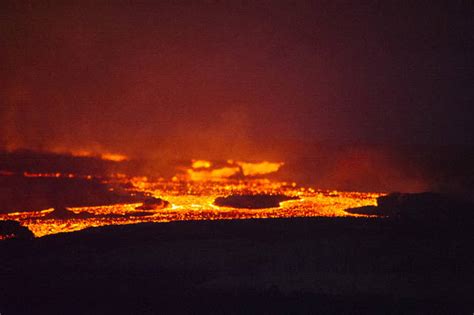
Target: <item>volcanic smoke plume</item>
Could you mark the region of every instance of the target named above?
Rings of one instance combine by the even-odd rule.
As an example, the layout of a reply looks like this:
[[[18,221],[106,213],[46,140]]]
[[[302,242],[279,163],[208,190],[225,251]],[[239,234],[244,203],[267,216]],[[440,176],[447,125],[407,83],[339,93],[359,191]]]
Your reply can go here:
[[[25,149],[84,155],[117,155],[134,159],[185,160],[200,158],[213,160],[298,161],[296,165],[311,166],[302,177],[319,178],[322,185],[366,189],[378,186],[384,189],[423,190],[448,177],[445,173],[432,175],[436,162],[425,171],[424,161],[400,158],[405,152],[399,145],[408,145],[411,151],[431,152],[433,146],[459,165],[453,145],[470,146],[473,142],[474,129],[468,111],[473,96],[471,87],[472,47],[468,30],[473,29],[470,4],[415,3],[406,4],[391,2],[370,6],[347,3],[319,2],[219,2],[207,1],[188,3],[146,1],[135,5],[122,1],[112,4],[84,1],[58,2],[28,1],[2,1],[0,24],[0,97],[0,147],[7,150]],[[381,180],[369,180],[378,170],[387,175]],[[364,164],[375,160],[375,169],[367,174]],[[356,178],[366,178],[360,183],[353,183]]]

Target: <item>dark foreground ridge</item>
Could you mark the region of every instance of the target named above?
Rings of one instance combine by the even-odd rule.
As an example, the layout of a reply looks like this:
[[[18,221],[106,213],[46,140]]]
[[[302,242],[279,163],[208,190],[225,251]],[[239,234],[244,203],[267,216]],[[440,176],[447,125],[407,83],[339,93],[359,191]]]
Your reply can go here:
[[[472,227],[452,227],[447,225],[434,229],[384,219],[362,218],[294,218],[287,219],[180,222],[130,225],[93,228],[73,233],[59,234],[31,240],[14,239],[0,242],[0,311],[4,314],[158,314],[232,313],[237,314],[287,313],[356,314],[443,314],[470,313],[474,308],[471,294],[474,290],[474,266],[472,258]]]
[[[21,226],[19,222],[12,220],[3,220],[5,221],[0,221],[0,242],[1,240],[12,239],[33,239],[34,235],[30,230],[26,227]]]
[[[135,197],[124,191],[111,191],[109,186],[103,183],[98,179],[41,177],[35,178],[25,177],[21,175],[12,175],[10,176],[0,176],[0,213],[6,213],[20,211],[35,211],[62,206],[62,207],[97,206],[121,203],[128,203],[139,202],[147,198],[142,194],[136,193]]]
[[[153,214],[153,212],[147,211],[138,211],[140,207],[137,207],[138,210],[132,213],[124,214],[95,214],[85,211],[79,212],[81,213],[76,213],[65,207],[55,207],[51,213],[45,215],[45,219],[59,219],[64,220],[79,219],[102,218],[111,218],[109,219],[125,218],[131,216],[137,217],[138,216],[148,216]]]
[[[368,206],[346,209],[346,212],[358,214],[384,216],[400,220],[406,223],[448,225],[471,224],[474,220],[474,203],[447,195],[430,192],[425,192],[421,193],[393,193],[383,196],[377,198],[377,206]]]

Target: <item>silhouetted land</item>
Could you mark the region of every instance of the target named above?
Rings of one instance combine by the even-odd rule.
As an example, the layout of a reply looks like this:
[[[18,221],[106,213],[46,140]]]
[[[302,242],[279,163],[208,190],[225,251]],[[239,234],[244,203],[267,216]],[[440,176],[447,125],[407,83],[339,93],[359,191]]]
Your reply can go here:
[[[177,222],[161,224],[144,224],[95,228],[73,233],[54,235],[32,240],[11,240],[0,242],[0,311],[4,314],[25,314],[42,313],[53,314],[76,313],[80,314],[129,313],[146,314],[169,313],[281,313],[418,314],[422,313],[437,314],[469,313],[473,311],[474,273],[472,247],[472,223],[466,222],[456,226],[420,226],[395,220],[352,218],[296,218],[291,219],[224,221]]]
[[[24,240],[27,239],[32,239],[34,238],[34,234],[26,227],[22,226],[19,222],[12,220],[0,220],[0,240],[5,239],[15,238]]]
[[[474,222],[474,203],[468,199],[458,198],[444,194],[429,192],[421,193],[392,193],[377,198],[377,206],[368,206],[346,209],[346,212],[356,214],[384,216],[397,219],[405,223],[428,225],[433,226],[437,225],[442,226],[450,225],[451,226],[456,226],[465,222]]]
[[[9,213],[7,212],[42,210],[54,207],[65,207],[94,206],[107,205],[119,203],[131,203],[145,201],[152,199],[137,191],[133,196],[120,187],[111,187],[97,179],[42,177],[26,177],[19,175],[12,175],[10,176],[0,176],[0,213]]]

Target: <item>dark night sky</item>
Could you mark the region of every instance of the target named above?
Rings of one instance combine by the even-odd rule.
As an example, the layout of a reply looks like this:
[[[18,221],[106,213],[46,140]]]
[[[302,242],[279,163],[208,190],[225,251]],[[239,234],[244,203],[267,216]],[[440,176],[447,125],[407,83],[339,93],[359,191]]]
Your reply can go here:
[[[189,152],[203,156],[231,156],[237,153],[266,152],[266,139],[371,143],[429,143],[433,144],[474,143],[474,123],[469,111],[473,98],[473,1],[457,2],[414,1],[399,3],[387,1],[358,3],[353,1],[232,1],[135,1],[28,1],[0,1],[0,99],[1,146],[41,149],[83,149],[119,152],[132,155],[156,155],[162,152],[176,156]]]

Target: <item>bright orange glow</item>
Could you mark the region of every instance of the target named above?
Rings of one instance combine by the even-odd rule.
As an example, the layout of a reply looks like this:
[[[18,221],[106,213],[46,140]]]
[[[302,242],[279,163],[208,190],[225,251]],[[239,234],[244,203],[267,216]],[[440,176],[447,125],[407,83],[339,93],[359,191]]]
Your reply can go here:
[[[209,168],[213,165],[212,164],[210,161],[202,160],[193,160],[192,164],[192,168],[194,169],[203,168]]]
[[[223,180],[235,175],[239,173],[240,169],[235,166],[226,166],[219,168],[215,168],[211,169],[212,165],[211,161],[203,160],[193,160],[190,168],[187,169],[185,175],[183,179],[193,181],[210,181],[208,180],[216,181]]]
[[[71,154],[72,155],[76,157],[90,157],[95,155],[90,151],[84,150],[74,150],[70,152]],[[56,150],[56,152],[61,153],[66,153],[67,151],[60,150]]]
[[[280,162],[270,162],[266,161],[253,163],[249,162],[236,161],[232,160],[227,160],[227,165],[219,167],[212,168],[213,164],[209,161],[203,160],[193,160],[190,168],[187,169],[183,178],[184,180],[199,181],[218,181],[225,180],[232,177],[241,175],[241,177],[248,176],[264,175],[277,172],[284,163]]]
[[[101,154],[100,156],[103,160],[107,160],[112,161],[119,162],[127,160],[129,158],[126,156],[121,154],[109,153],[104,153],[106,154]]]
[[[170,202],[171,206],[166,208],[148,211],[144,214],[136,209],[141,203],[69,208],[74,213],[78,214],[82,213],[88,215],[62,219],[51,217],[52,209],[47,209],[42,211],[20,212],[5,214],[0,214],[0,220],[15,220],[26,226],[38,237],[51,234],[81,230],[90,227],[110,225],[131,224],[145,222],[164,222],[190,220],[211,220],[267,218],[306,217],[323,216],[327,217],[344,216],[360,216],[347,213],[343,209],[371,205],[376,205],[376,198],[383,194],[377,193],[366,193],[317,190],[312,188],[298,187],[297,183],[289,183],[254,177],[231,177],[240,173],[244,167],[230,166],[212,169],[212,164],[209,168],[201,167],[197,170],[192,165],[185,173],[168,180],[143,177],[129,177],[123,174],[118,174],[104,181],[111,185],[125,185],[129,193],[144,193]],[[213,204],[215,199],[220,196],[227,196],[233,194],[281,194],[300,198],[281,202],[279,208],[253,209],[239,209],[227,207],[220,207]],[[246,168],[252,170],[246,174],[254,174],[280,167],[282,163],[263,162]],[[45,174],[35,174],[41,177]]]
[[[97,151],[93,151],[80,149],[68,150],[61,148],[56,148],[51,151],[56,153],[63,154],[70,154],[75,157],[94,157],[106,160],[118,162],[124,161],[128,159],[129,158],[125,155],[116,153],[107,152],[103,153],[97,153]]]
[[[240,166],[242,170],[244,176],[249,176],[262,175],[277,172],[284,163],[280,162],[279,163],[271,162],[264,161],[259,163],[255,163],[243,162],[237,161],[236,164]]]
[[[200,170],[188,169],[187,172],[189,180],[194,181],[201,181],[212,180],[216,181],[225,179],[237,174],[240,172],[240,169],[236,167],[225,167],[216,169],[208,170]]]

